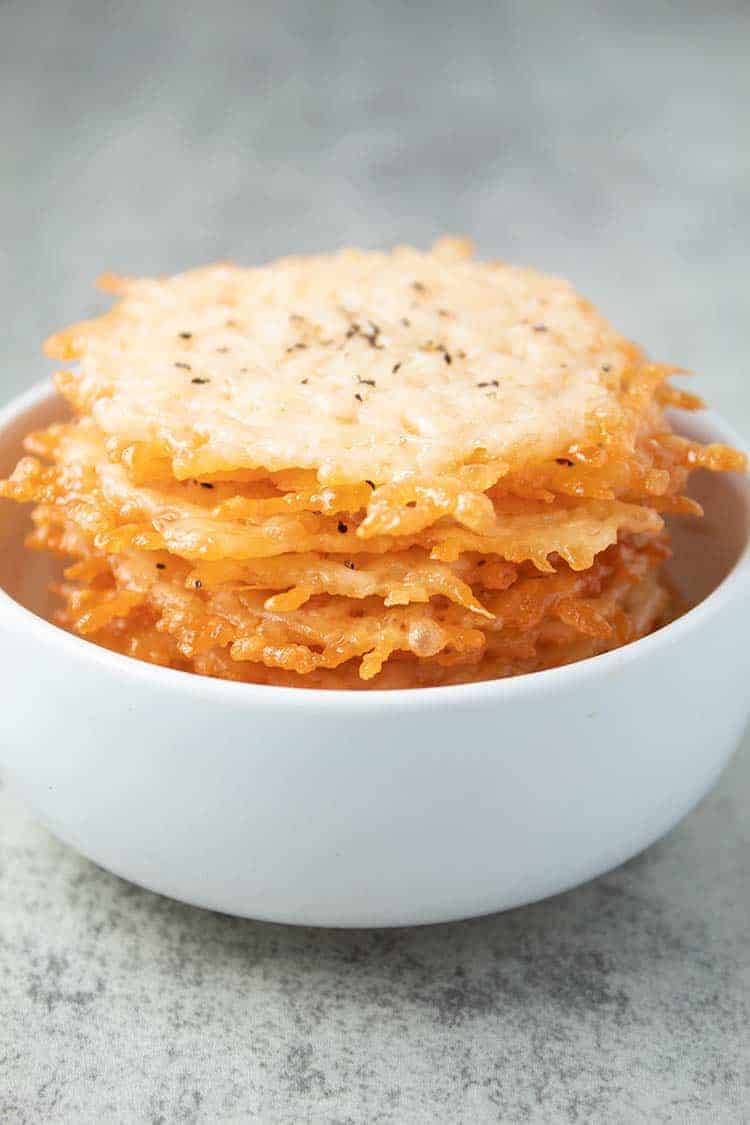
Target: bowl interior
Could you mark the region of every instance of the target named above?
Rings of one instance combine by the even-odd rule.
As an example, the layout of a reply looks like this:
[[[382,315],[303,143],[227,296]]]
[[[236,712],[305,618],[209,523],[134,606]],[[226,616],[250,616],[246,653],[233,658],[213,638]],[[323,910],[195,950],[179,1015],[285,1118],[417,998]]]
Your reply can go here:
[[[705,518],[701,520],[674,518],[670,520],[674,555],[668,566],[670,579],[688,606],[692,607],[707,597],[727,576],[745,549],[750,538],[750,485],[747,480],[732,474],[716,474],[700,471],[692,476],[689,493],[704,506]],[[48,588],[50,582],[60,577],[63,562],[24,548],[24,539],[29,529],[29,506],[0,501],[0,587],[16,601],[39,616],[49,619],[56,601]],[[0,430],[0,478],[7,476],[23,453],[22,444],[24,435],[68,416],[67,407],[51,390],[49,395],[36,399]],[[680,433],[705,442],[727,439],[710,415],[674,416],[673,422]]]
[[[58,600],[49,591],[49,583],[61,577],[64,561],[26,548],[23,543],[31,527],[30,520],[31,505],[22,505],[0,500],[0,587],[16,601],[39,616],[49,619]],[[51,391],[49,395],[41,398],[19,413],[0,432],[0,479],[7,477],[23,453],[23,439],[31,431],[44,428],[70,416],[66,404]]]
[[[750,481],[737,474],[716,473],[700,470],[691,475],[687,493],[702,505],[705,514],[702,519],[672,517],[667,519],[671,537],[673,554],[666,567],[670,580],[689,608],[699,604],[721,584],[747,549],[750,538]],[[739,445],[735,439],[720,430],[710,414],[686,415],[673,412],[670,419],[675,430],[685,436],[704,443],[719,441]]]

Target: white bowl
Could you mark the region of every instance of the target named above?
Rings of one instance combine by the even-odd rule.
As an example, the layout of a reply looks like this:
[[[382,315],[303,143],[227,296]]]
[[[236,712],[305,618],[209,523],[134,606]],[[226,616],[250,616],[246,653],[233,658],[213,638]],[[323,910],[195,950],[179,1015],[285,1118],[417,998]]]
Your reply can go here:
[[[505,909],[560,892],[622,862],[669,830],[707,792],[738,742],[750,712],[746,656],[750,583],[750,486],[745,479],[700,474],[693,489],[707,508],[704,522],[676,527],[676,578],[697,606],[660,632],[619,650],[569,667],[500,681],[431,689],[360,693],[328,692],[235,684],[153,667],[103,650],[46,622],[49,561],[22,550],[28,511],[3,503],[0,530],[0,646],[5,689],[0,715],[0,765],[52,832],[97,863],[132,881],[175,898],[237,915],[313,925],[362,926],[436,922]],[[60,416],[64,409],[45,384],[22,397],[0,414],[0,475],[11,470],[24,434]],[[708,414],[682,427],[703,440],[741,441],[719,418]]]

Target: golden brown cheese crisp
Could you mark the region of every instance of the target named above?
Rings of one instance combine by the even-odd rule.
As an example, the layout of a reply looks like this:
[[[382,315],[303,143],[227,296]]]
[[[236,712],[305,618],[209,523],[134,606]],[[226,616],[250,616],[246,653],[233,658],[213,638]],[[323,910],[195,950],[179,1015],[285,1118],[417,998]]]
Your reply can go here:
[[[61,389],[125,453],[167,460],[179,479],[245,468],[314,470],[322,482],[387,482],[406,474],[429,479],[472,461],[492,459],[512,464],[554,456],[603,426],[616,430],[630,419],[622,393],[624,376],[646,359],[565,282],[510,265],[459,259],[462,247],[448,241],[427,254],[405,246],[388,253],[347,250],[331,256],[289,258],[255,270],[221,264],[158,280],[107,279],[121,299],[106,316],[76,326],[48,340],[48,354],[77,364],[60,378]]]

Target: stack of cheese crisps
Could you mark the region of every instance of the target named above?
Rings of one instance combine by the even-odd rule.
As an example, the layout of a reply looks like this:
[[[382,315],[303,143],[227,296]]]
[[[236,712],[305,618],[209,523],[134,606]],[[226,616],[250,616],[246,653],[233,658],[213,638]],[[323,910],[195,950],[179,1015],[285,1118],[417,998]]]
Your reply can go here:
[[[107,315],[72,327],[47,342],[50,356],[75,363],[56,377],[77,418],[28,437],[26,456],[1,490],[6,497],[36,503],[31,545],[73,557],[61,586],[60,623],[113,650],[174,668],[250,682],[315,687],[414,687],[506,676],[570,663],[629,642],[658,626],[670,609],[659,569],[666,554],[662,513],[701,514],[682,493],[691,468],[740,469],[742,457],[723,446],[699,446],[673,433],[661,410],[667,405],[693,409],[699,401],[668,385],[669,368],[653,365],[564,282],[500,263],[471,261],[465,243],[445,238],[426,254],[404,246],[386,254],[349,250],[329,256],[289,258],[257,270],[218,265],[158,280],[106,277],[102,283],[121,297]]]

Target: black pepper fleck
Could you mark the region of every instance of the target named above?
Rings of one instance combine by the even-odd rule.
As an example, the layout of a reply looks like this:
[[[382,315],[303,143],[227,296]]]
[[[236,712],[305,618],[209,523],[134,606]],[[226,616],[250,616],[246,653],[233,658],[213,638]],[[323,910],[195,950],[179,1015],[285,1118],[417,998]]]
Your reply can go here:
[[[309,380],[307,379],[309,378],[304,378],[300,381],[302,385],[307,385]]]
[[[346,560],[345,562],[344,560],[344,566],[350,570],[354,570],[355,566],[354,562],[350,560]]]
[[[187,340],[192,338],[192,334],[193,333],[184,331],[179,333],[179,337],[182,339]]]
[[[571,459],[564,457],[560,457],[555,459],[557,464],[564,466],[571,467],[575,464]]]
[[[200,486],[205,489],[211,490],[214,488],[214,484],[209,482],[200,482]]]
[[[194,583],[194,589],[198,589],[202,588],[202,582],[200,579],[196,579]]]
[[[369,342],[371,346],[382,351],[383,345],[379,343],[379,338],[381,331],[380,327],[373,322],[369,320],[370,332],[364,334],[365,339]]]
[[[156,569],[161,570],[167,569],[166,568],[166,564],[162,563],[164,562],[160,562],[155,564],[156,565]]]
[[[606,373],[607,373],[611,371],[611,365],[609,364],[602,364],[601,366],[601,370]]]
[[[403,363],[399,362],[393,366],[392,371],[394,374],[398,372],[402,365],[402,364]]]
[[[192,384],[200,385],[204,385],[210,383],[210,379],[202,377],[196,377],[191,380]]]
[[[548,332],[548,327],[543,324],[536,324],[531,327],[533,327],[533,331],[538,332]]]
[[[338,532],[343,534],[348,532],[348,528],[347,524],[340,520],[337,525]]]
[[[494,387],[498,387],[499,383],[497,379],[491,379],[493,380],[479,382],[475,385],[479,388]]]
[[[363,402],[363,399],[361,394],[357,393],[355,393],[355,399],[361,403]]]
[[[375,483],[371,480],[367,479],[365,482],[370,488],[374,490],[375,488]]]
[[[190,364],[183,362],[175,362],[174,366],[188,371],[192,369]]]

